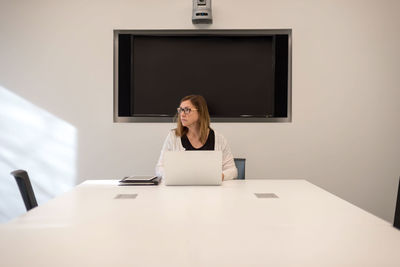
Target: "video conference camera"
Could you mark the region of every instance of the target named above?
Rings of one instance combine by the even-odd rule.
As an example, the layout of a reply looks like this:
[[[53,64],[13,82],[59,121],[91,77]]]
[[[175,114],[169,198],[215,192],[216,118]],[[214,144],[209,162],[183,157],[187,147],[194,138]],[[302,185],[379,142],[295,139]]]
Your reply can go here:
[[[211,0],[193,0],[193,7],[192,20],[193,24],[210,24],[213,22],[212,21]]]

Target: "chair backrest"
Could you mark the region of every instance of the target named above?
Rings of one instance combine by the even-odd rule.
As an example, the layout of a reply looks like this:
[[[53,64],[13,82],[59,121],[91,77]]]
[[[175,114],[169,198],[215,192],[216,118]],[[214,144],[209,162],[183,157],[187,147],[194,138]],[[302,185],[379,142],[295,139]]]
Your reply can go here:
[[[234,158],[234,160],[236,167],[238,171],[238,178],[236,179],[245,179],[245,163],[246,159],[244,158]]]
[[[10,173],[14,176],[20,191],[22,197],[26,207],[27,211],[31,210],[33,208],[38,206],[32,187],[29,177],[26,171],[24,170],[17,170]]]
[[[397,200],[395,214],[393,226],[398,229],[400,230],[400,177],[399,179],[399,183],[397,195]]]

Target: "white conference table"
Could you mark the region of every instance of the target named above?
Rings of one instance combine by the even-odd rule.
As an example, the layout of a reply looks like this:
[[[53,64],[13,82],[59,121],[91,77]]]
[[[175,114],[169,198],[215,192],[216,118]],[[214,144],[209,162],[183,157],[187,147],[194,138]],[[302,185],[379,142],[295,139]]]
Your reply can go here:
[[[400,232],[387,222],[339,198],[304,180],[239,180],[225,181],[222,186],[127,186],[119,186],[116,180],[92,180],[83,183],[67,193],[6,224],[0,225],[0,266],[308,266],[400,266]],[[257,198],[254,193],[275,193],[279,198]],[[136,193],[136,198],[114,198],[121,194],[126,197]]]

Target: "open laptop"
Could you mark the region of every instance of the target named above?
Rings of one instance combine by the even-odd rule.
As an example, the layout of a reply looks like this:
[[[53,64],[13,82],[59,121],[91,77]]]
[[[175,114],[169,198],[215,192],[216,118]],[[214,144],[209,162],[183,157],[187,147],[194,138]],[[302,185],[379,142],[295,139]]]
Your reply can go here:
[[[166,185],[220,185],[222,182],[222,151],[166,151],[164,154],[164,174],[163,179]]]

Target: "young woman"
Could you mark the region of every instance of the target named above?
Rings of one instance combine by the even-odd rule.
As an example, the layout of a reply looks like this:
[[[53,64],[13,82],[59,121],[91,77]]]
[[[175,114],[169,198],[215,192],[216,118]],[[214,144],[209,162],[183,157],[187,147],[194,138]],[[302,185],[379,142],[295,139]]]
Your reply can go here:
[[[185,97],[180,101],[180,105],[177,110],[177,128],[170,131],[164,143],[156,169],[156,173],[159,177],[163,175],[163,155],[164,151],[206,150],[211,150],[222,151],[222,180],[237,178],[237,171],[231,151],[225,138],[220,134],[210,128],[210,117],[208,111],[207,104],[203,96],[197,95],[190,95]]]

